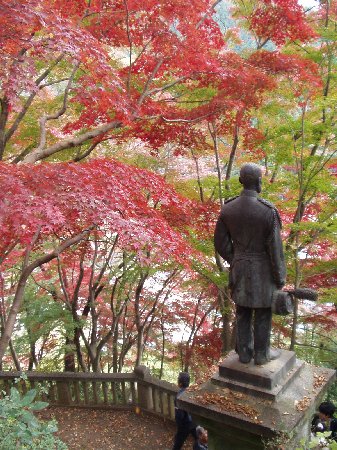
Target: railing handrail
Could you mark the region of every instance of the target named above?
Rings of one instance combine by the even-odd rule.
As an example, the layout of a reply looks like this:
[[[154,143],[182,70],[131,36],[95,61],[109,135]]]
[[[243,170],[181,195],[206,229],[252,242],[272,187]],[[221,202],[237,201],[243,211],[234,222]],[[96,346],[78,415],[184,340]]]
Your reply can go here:
[[[138,405],[141,409],[174,420],[174,399],[179,388],[175,385],[152,376],[148,368],[144,366],[139,366],[131,373],[58,372],[51,372],[47,373],[30,371],[24,372],[14,371],[8,372],[0,371],[0,380],[8,394],[10,386],[14,386],[14,380],[21,377],[22,381],[18,385],[23,392],[39,383],[44,384],[45,388],[41,395],[46,396],[51,405],[89,407],[120,408],[132,408]]]
[[[47,372],[49,373],[41,372],[30,371],[22,372],[0,372],[0,379],[10,379],[19,378],[23,374],[29,379],[34,379],[38,381],[49,380],[79,380],[102,381],[137,381],[137,378],[134,373],[106,373],[84,372]]]

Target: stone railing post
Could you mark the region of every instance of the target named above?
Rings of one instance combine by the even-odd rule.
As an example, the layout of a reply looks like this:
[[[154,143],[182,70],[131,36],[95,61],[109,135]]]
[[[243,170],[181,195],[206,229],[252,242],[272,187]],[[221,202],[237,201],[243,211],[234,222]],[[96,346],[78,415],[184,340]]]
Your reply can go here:
[[[56,384],[57,388],[57,402],[59,405],[66,406],[71,404],[72,403],[71,398],[70,387],[67,381],[62,381],[58,380]]]
[[[134,373],[137,379],[138,391],[138,406],[143,409],[153,411],[153,404],[151,383],[152,377],[148,368],[144,365],[140,365],[134,369]]]

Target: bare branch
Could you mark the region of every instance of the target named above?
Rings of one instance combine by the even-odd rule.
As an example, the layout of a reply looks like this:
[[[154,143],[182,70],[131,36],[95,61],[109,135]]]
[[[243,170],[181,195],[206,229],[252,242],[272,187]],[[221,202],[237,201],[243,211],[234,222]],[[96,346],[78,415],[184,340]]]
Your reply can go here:
[[[69,77],[67,77],[60,79],[56,80],[46,83],[40,85],[39,88],[41,90],[46,87],[61,83],[61,82],[68,81],[69,81]]]
[[[182,81],[184,81],[190,78],[191,77],[185,76],[183,76],[159,88],[155,88],[151,90],[148,91],[147,94],[150,95],[157,92],[163,91],[172,87]]]
[[[74,137],[67,138],[51,146],[41,150],[36,149],[31,153],[24,158],[23,163],[33,163],[40,160],[44,159],[62,150],[78,146],[91,139],[107,132],[113,129],[120,128],[123,124],[119,121],[113,121],[108,123],[101,125],[93,129],[78,136]]]
[[[204,15],[197,24],[196,26],[197,30],[211,13],[212,15],[214,11],[216,6],[222,2],[222,0],[216,0],[212,6],[210,12],[209,12],[205,14]]]
[[[124,0],[124,2],[126,13],[126,28],[127,36],[129,44],[129,63],[127,84],[127,92],[129,95],[130,91],[131,76],[132,60],[132,48],[133,48],[130,31],[129,16],[129,12],[127,0]]]
[[[46,144],[46,125],[47,121],[57,119],[62,116],[65,112],[67,108],[68,97],[70,88],[72,84],[74,77],[80,63],[76,63],[69,78],[69,80],[65,89],[62,107],[54,113],[49,115],[44,115],[39,119],[40,127],[40,141],[39,145],[36,150],[38,151],[43,150]]]
[[[73,159],[74,162],[78,162],[82,160],[88,156],[90,155],[90,154],[97,146],[101,141],[93,143],[89,148],[83,153],[84,154],[78,155]]]
[[[183,118],[174,119],[164,118],[166,117],[162,116],[161,117],[164,122],[181,123],[194,123],[206,118],[212,116],[217,112],[220,112],[221,109],[219,108],[218,110],[212,111],[204,115],[197,117],[193,119],[181,119]]]
[[[157,63],[155,67],[150,75],[147,80],[142,93],[137,103],[139,107],[141,105],[144,99],[148,94],[149,96],[148,88],[151,83],[153,80],[153,79],[157,73],[163,62],[163,58],[160,58]]]
[[[25,103],[22,109],[19,113],[12,125],[7,132],[5,136],[5,142],[6,144],[13,134],[14,134],[22,120],[26,114],[36,95],[38,91],[33,91],[28,98]],[[57,64],[63,59],[64,53],[61,53],[56,59],[49,68],[44,71],[36,80],[35,84],[38,86],[50,73]],[[40,86],[41,88],[45,86]]]

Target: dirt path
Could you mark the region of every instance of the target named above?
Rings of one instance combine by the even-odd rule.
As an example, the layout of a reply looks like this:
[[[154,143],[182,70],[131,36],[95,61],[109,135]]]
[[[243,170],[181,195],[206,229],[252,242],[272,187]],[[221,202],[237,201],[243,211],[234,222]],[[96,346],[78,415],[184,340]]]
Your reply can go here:
[[[142,413],[137,415],[133,412],[117,410],[101,410],[73,408],[50,407],[45,410],[40,412],[39,416],[43,419],[49,420],[54,417],[59,425],[58,435],[68,446],[70,450],[171,450],[173,439],[175,432],[175,424],[170,421],[165,421],[153,416]],[[189,441],[184,448],[186,450],[192,450],[192,441]]]

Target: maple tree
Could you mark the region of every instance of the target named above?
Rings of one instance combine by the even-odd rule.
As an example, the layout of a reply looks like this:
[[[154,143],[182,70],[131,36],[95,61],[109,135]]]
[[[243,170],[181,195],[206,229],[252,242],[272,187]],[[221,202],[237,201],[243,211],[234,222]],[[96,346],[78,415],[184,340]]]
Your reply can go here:
[[[10,314],[7,303],[21,304],[27,282],[34,295],[59,305],[69,316],[69,329],[63,331],[65,369],[74,370],[76,364],[83,370],[100,370],[104,365],[119,371],[129,357],[139,364],[145,351],[162,341],[161,372],[163,367],[165,345],[173,336],[164,324],[184,323],[191,334],[181,346],[185,368],[197,366],[205,356],[204,341],[209,338],[218,352],[220,336],[223,350],[233,349],[234,325],[230,295],[226,289],[227,269],[214,255],[211,242],[214,223],[223,200],[239,192],[240,187],[234,176],[240,164],[248,160],[260,161],[272,183],[265,183],[263,195],[276,203],[283,215],[289,258],[289,283],[323,286],[327,305],[314,316],[321,330],[334,325],[322,322],[323,314],[332,310],[335,285],[335,212],[333,201],[335,191],[334,120],[334,66],[335,42],[332,28],[336,12],[335,4],[323,2],[310,15],[310,27],[302,7],[294,0],[222,1],[199,0],[187,5],[178,0],[94,0],[88,1],[0,0],[0,75],[0,159],[12,165],[1,165],[1,257],[3,300],[2,325],[13,329],[18,306]],[[199,293],[185,287],[183,267],[190,253],[191,279],[198,273],[204,283]],[[189,307],[188,315],[175,315],[169,297],[176,289]],[[292,338],[286,331],[285,324],[280,323],[275,338],[290,340],[297,346],[298,315],[296,309]],[[39,364],[31,324],[27,323],[30,345],[30,366]],[[135,164],[161,173],[183,196],[178,196],[162,178],[135,168]],[[116,160],[83,160],[102,153]],[[304,312],[303,320],[308,328],[315,326]],[[10,339],[12,360],[20,362]],[[47,159],[54,164],[26,165]],[[12,334],[3,335],[1,351]],[[159,281],[156,292],[148,286]],[[59,160],[74,161],[70,164],[58,164]],[[221,334],[218,326],[221,315],[223,324]]]
[[[335,40],[329,30],[329,18],[333,20],[335,10],[323,2],[319,8],[311,13],[312,22],[316,25],[316,33],[323,37],[318,43],[295,46],[293,59],[297,53],[305,56],[309,63],[316,66],[319,79],[310,81],[310,72],[300,83],[292,84],[285,77],[276,96],[268,106],[269,119],[260,125],[266,137],[263,147],[268,156],[267,168],[275,185],[270,185],[270,191],[275,196],[282,192],[282,213],[285,226],[288,232],[285,236],[288,256],[288,280],[296,286],[303,285],[320,286],[320,292],[326,305],[320,309],[320,313],[314,315],[313,323],[320,324],[326,329],[335,327],[335,298],[332,292],[335,288],[329,267],[334,266],[336,251],[335,241],[336,211],[333,197],[336,187],[336,177],[333,169],[337,154],[334,145],[335,138],[333,128],[335,103],[333,91],[332,63],[335,50]],[[296,300],[294,317],[292,323],[291,348],[301,344],[298,334],[298,325],[311,322],[302,307]],[[327,280],[325,286],[318,282],[319,278]],[[326,315],[330,317],[330,321],[323,320]]]
[[[0,175],[1,189],[1,225],[3,232],[1,247],[2,284],[3,296],[7,286],[6,271],[22,261],[23,266],[17,277],[9,286],[14,296],[13,302],[6,318],[5,326],[0,345],[2,357],[12,333],[16,316],[21,305],[27,280],[34,270],[53,260],[59,260],[61,253],[73,246],[83,242],[84,248],[89,244],[91,235],[99,237],[102,232],[110,232],[118,242],[119,247],[136,254],[139,262],[144,265],[156,261],[169,261],[173,256],[179,264],[187,264],[191,249],[177,230],[190,223],[189,214],[193,206],[188,200],[184,200],[157,176],[148,172],[129,166],[127,180],[124,175],[125,166],[115,161],[103,160],[94,160],[84,164],[43,164],[32,167],[26,165],[14,167],[4,164]],[[178,220],[173,220],[176,213],[180,215]]]
[[[219,324],[221,316],[217,310],[218,308],[216,287],[207,283],[199,276],[191,274],[185,274],[185,279],[184,288],[176,292],[176,297],[173,301],[170,307],[178,323],[183,328],[178,348],[179,352],[180,364],[182,370],[188,372],[192,367],[195,374],[200,373],[208,366],[213,364],[219,359],[221,352],[221,340],[219,334]],[[202,352],[202,339],[209,344],[207,352]],[[216,339],[211,339],[212,333],[216,329]],[[181,308],[180,304],[184,304],[185,308]]]
[[[200,0],[194,3],[189,16],[179,1],[170,2],[109,1],[73,2],[76,6],[69,8],[67,2],[58,1],[46,2],[28,0],[23,2],[2,2],[1,7],[3,11],[1,43],[5,52],[2,57],[3,69],[1,130],[2,134],[2,154],[30,108],[33,100],[39,104],[45,95],[50,95],[52,85],[60,86],[56,90],[61,91],[60,106],[50,113],[46,111],[38,119],[40,129],[36,138],[18,158],[28,162],[34,162],[68,148],[77,146],[91,139],[140,119],[144,116],[161,115],[159,95],[171,85],[182,81],[191,80],[199,84],[205,73],[217,69],[218,64],[216,58],[210,56],[212,46],[221,41],[221,34],[210,17],[212,10],[211,2]],[[65,60],[69,67],[66,77],[59,78],[58,68]],[[51,120],[61,121],[58,131],[46,128]],[[37,73],[36,62],[46,65],[45,70]],[[120,60],[119,49],[124,52],[126,63]],[[78,115],[72,107],[73,103],[81,107]],[[31,94],[22,97],[22,89]],[[65,139],[54,139],[61,134]],[[198,56],[198,69],[194,66]],[[76,135],[75,130],[83,130]]]
[[[90,154],[102,139],[115,138],[115,130],[122,129],[134,135],[154,124],[163,127],[167,140],[179,121],[194,123],[225,110],[237,120],[243,116],[242,111],[256,104],[260,92],[271,87],[266,74],[247,64],[246,59],[229,48],[214,17],[214,8],[219,2],[200,0],[193,2],[188,13],[179,0],[163,1],[114,0],[74,1],[71,6],[62,0],[45,1],[27,0],[20,2],[2,0],[1,65],[2,84],[0,129],[1,157],[15,161],[34,162],[75,147],[78,151],[71,157],[77,160]],[[285,36],[280,38],[281,30],[261,25],[264,21],[259,4],[245,16],[245,21],[260,39],[265,36],[262,31],[268,31],[268,38],[279,44],[286,39],[307,39],[312,36],[301,8],[294,1],[281,2],[282,32]],[[194,104],[189,94],[212,86],[213,92],[208,92],[202,102]],[[264,13],[271,15],[280,5],[269,2],[262,2]],[[29,139],[25,131],[28,121],[31,128]],[[18,151],[17,143],[24,140],[24,148]],[[239,15],[243,16],[239,6],[234,4]],[[179,101],[176,94],[184,95]],[[181,109],[181,103],[189,107]],[[86,143],[85,150],[79,147]],[[32,119],[37,123],[32,127]]]

